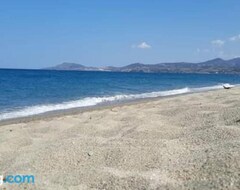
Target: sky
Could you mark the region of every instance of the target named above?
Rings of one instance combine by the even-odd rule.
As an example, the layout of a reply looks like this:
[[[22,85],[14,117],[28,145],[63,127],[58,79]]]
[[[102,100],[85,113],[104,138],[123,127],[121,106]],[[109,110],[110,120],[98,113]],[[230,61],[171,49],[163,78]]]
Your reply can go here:
[[[43,0],[39,1],[29,0],[1,0],[0,9],[0,68],[31,68],[35,69],[42,68],[59,64],[63,62],[70,62],[82,64],[88,66],[122,66],[137,62],[148,64],[153,64],[163,62],[198,62],[219,57],[225,59],[230,59],[240,56],[240,0],[203,0],[199,1],[187,0],[171,0],[167,1],[161,0]]]

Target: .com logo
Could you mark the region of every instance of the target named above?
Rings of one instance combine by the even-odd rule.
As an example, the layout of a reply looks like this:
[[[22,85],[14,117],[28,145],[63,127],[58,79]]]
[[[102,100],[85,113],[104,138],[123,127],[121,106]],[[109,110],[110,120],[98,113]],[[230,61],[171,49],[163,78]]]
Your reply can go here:
[[[35,183],[35,177],[32,175],[8,175],[4,177],[3,175],[0,175],[0,186],[4,184],[20,184],[24,183],[33,184]]]

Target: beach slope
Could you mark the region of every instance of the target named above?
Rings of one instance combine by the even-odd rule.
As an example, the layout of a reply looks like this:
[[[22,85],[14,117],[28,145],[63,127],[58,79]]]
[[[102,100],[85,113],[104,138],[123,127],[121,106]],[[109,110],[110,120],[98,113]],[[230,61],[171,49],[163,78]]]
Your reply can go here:
[[[178,96],[151,100],[125,105],[120,105],[106,108],[87,111],[71,115],[66,115],[14,124],[0,126],[0,175],[31,174],[35,176],[35,184],[5,185],[1,186],[10,189],[55,189],[59,190],[66,189],[72,190],[76,189],[240,189],[240,88],[236,88],[228,90],[219,90]]]

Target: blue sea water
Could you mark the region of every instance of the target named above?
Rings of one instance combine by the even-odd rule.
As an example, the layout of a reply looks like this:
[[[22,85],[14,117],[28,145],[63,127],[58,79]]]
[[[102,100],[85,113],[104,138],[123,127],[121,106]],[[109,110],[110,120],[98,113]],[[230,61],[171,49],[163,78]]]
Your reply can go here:
[[[129,73],[107,72],[91,72],[69,71],[28,70],[0,69],[0,120],[29,116],[46,112],[51,111],[90,106],[101,104],[107,102],[130,100],[142,98],[166,96],[191,92],[222,88],[222,84],[228,83],[235,85],[240,84],[240,75],[210,74],[178,74],[144,73]]]

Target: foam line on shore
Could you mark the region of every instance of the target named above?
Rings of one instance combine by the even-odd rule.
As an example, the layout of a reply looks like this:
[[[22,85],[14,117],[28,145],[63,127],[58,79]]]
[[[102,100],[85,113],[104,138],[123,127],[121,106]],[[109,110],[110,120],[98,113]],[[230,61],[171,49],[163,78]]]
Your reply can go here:
[[[20,109],[7,112],[0,113],[0,121],[11,119],[24,117],[36,115],[52,111],[64,110],[69,109],[85,107],[94,106],[103,103],[114,102],[119,101],[140,99],[147,98],[152,98],[169,96],[174,95],[184,94],[194,92],[200,92],[212,90],[219,89],[223,88],[223,85],[214,85],[216,86],[212,86],[197,88],[190,88],[186,87],[184,88],[165,91],[160,91],[147,93],[135,94],[125,94],[106,97],[108,96],[102,97],[89,97],[77,100],[66,102],[56,104],[38,105],[27,107]]]

